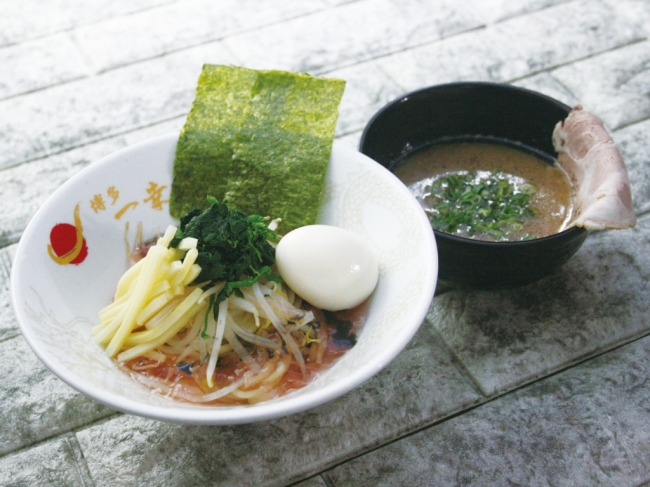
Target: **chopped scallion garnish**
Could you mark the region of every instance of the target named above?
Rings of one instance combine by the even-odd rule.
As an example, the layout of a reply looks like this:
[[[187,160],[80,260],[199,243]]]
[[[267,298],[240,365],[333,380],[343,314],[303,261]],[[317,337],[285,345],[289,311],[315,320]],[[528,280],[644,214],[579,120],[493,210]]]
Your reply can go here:
[[[530,205],[530,201],[536,190],[532,184],[524,183],[516,187],[508,178],[506,174],[499,172],[493,172],[488,176],[478,176],[474,171],[450,174],[435,180],[427,190],[431,208],[429,215],[434,228],[447,233],[456,234],[473,238],[487,237],[492,240],[510,240],[509,234],[521,233],[527,220],[535,216],[536,212]],[[533,239],[535,235],[526,234],[516,237],[522,240]]]

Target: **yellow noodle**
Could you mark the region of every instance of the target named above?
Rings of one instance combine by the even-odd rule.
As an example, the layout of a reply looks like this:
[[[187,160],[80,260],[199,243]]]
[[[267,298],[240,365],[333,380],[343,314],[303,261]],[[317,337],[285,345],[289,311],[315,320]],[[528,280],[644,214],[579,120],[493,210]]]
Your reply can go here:
[[[106,323],[119,313],[121,306],[129,299],[130,293],[128,290],[125,294],[108,305],[101,310],[100,309],[99,315],[100,321]]]
[[[185,347],[197,338],[204,324],[205,314],[203,313],[197,313],[194,318],[189,329],[186,334],[183,338],[177,339],[174,336],[169,342],[169,346],[180,347]]]
[[[142,259],[131,267],[123,274],[118,283],[115,294],[115,299],[119,299],[128,290],[131,285],[133,281],[135,281],[140,274],[145,265],[144,260],[146,259]]]
[[[145,344],[156,339],[167,332],[171,328],[175,328],[177,333],[182,327],[186,325],[188,319],[192,318],[199,308],[203,308],[205,306],[196,304],[203,290],[196,288],[158,325],[145,331],[131,333],[124,342],[125,346],[131,346]],[[185,317],[185,321],[178,327],[179,321]],[[193,314],[188,314],[189,309],[194,309]],[[161,343],[165,343],[166,340]]]
[[[197,312],[202,306],[195,303],[189,307],[189,309],[161,335],[152,340],[137,345],[117,355],[118,362],[123,362],[137,357],[148,351],[152,350],[163,344],[172,337],[185,325],[187,320]],[[148,331],[143,333],[150,333]]]
[[[186,286],[190,284],[198,277],[201,272],[201,268],[200,266],[196,264],[192,264],[191,268],[190,269],[183,280],[181,281],[180,285],[182,286]]]
[[[141,312],[137,315],[135,320],[137,325],[140,326],[144,323],[148,321],[166,305],[174,296],[172,292],[168,291],[163,294],[157,296],[149,302]]]
[[[92,332],[94,336],[95,341],[99,344],[107,344],[114,335],[114,334],[119,327],[122,322],[127,310],[125,305],[120,311],[110,322],[106,323],[103,327],[99,328],[100,325],[93,327]]]
[[[164,261],[167,256],[167,248],[165,247],[156,245],[150,249],[145,259],[145,263],[133,293],[132,297],[125,306],[127,309],[123,320],[107,347],[106,352],[110,357],[114,357],[123,347],[126,339],[136,325],[135,319],[139,312],[143,309],[146,304],[146,298],[155,284],[163,266]]]
[[[163,236],[157,240],[157,246],[161,246],[167,248],[175,235],[177,230],[176,226],[169,225],[166,230]]]
[[[180,285],[181,283],[187,275],[195,261],[198,255],[198,250],[195,248],[191,248],[193,249],[188,250],[183,261],[181,266],[175,274],[172,280],[172,285]]]
[[[178,356],[176,360],[177,364],[183,361],[186,357],[190,356],[193,352],[197,352],[197,343],[196,341],[192,341]],[[197,357],[198,361],[199,357]]]
[[[264,382],[264,384],[272,385],[273,386],[277,384],[282,378],[287,370],[288,370],[290,358],[287,355],[278,365],[272,375],[267,378]]]
[[[276,359],[269,359],[263,366],[261,371],[256,374],[248,373],[244,376],[245,380],[243,387],[245,389],[249,389],[254,386],[258,384],[269,377],[274,371],[276,367],[278,360]]]
[[[263,385],[258,388],[248,391],[236,390],[230,393],[234,397],[238,399],[242,399],[253,400],[257,397],[261,396],[269,391],[271,387],[269,386]]]
[[[154,316],[148,321],[144,323],[145,328],[149,329],[153,329],[166,319],[173,311],[183,300],[184,296],[178,296],[173,299],[163,308]]]

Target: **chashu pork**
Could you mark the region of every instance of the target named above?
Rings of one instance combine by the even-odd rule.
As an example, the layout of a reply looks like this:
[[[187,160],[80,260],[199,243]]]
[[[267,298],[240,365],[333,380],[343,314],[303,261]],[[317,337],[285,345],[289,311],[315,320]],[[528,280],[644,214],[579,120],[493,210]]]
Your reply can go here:
[[[573,215],[568,227],[575,226],[583,227],[588,230],[619,229],[632,228],[636,223],[636,217],[633,210],[629,181],[624,162],[615,144],[599,119],[578,105],[571,112],[567,118],[556,125],[553,134],[553,143],[558,155],[558,163],[569,175],[572,185]]]

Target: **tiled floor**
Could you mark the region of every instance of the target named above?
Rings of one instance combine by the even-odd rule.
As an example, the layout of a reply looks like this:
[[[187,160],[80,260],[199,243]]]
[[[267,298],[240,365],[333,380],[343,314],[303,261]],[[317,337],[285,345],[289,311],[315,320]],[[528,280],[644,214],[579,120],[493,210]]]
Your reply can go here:
[[[6,375],[0,383],[0,485],[110,486],[295,485],[307,486],[582,485],[636,486],[650,483],[650,308],[648,304],[650,205],[650,3],[646,0],[289,0],[70,0],[54,2],[0,0],[0,327],[0,364]],[[118,413],[77,393],[52,375],[31,352],[19,331],[10,303],[9,276],[15,246],[30,218],[56,188],[94,160],[135,142],[180,129],[192,101],[196,81],[203,62],[306,71],[348,80],[337,130],[338,142],[356,148],[361,130],[375,111],[402,93],[433,84],[465,80],[500,81],[540,91],[571,105],[580,103],[603,119],[619,146],[628,166],[639,223],[635,229],[591,235],[576,256],[557,274],[525,288],[499,292],[466,292],[445,287],[413,341],[388,367],[357,390],[316,409],[275,421],[231,427],[202,427],[167,424]]]

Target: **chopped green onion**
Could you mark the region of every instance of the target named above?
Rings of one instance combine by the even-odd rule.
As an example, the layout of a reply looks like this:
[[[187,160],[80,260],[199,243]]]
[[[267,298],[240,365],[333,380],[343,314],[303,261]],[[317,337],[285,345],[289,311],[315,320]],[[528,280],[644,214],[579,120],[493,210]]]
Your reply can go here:
[[[530,207],[530,200],[537,190],[532,184],[524,183],[517,188],[504,173],[494,172],[487,176],[479,176],[474,172],[449,174],[436,180],[426,190],[429,194],[427,198],[431,205],[430,219],[434,228],[447,233],[458,234],[472,238],[480,238],[488,235],[497,240],[510,240],[509,234],[521,233],[527,220],[537,215],[536,211]],[[525,234],[517,237],[523,240],[534,239],[534,235]]]

